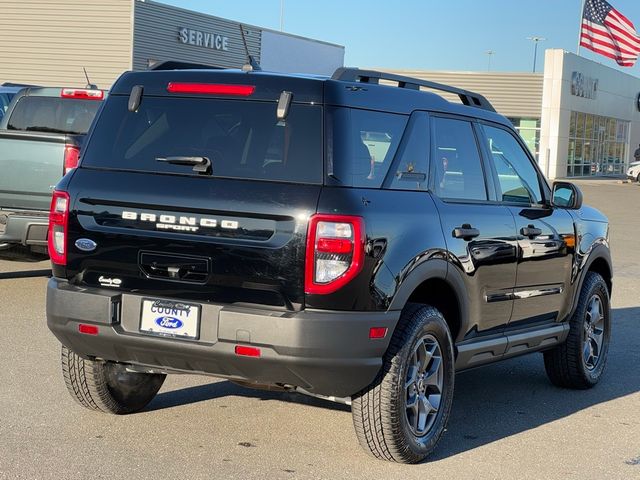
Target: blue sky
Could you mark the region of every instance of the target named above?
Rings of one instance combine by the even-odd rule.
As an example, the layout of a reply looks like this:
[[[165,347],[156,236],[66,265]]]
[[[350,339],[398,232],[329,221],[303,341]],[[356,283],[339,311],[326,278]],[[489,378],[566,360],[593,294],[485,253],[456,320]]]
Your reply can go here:
[[[539,46],[539,54],[546,48],[560,48],[576,52],[582,0],[402,0],[393,2],[377,0],[315,0],[284,0],[284,31],[340,44],[346,47],[345,64],[350,66],[440,70],[487,70],[488,60],[487,49],[495,52],[491,57],[491,71],[531,71],[533,60],[533,43],[525,38],[534,35],[547,38]],[[280,0],[159,0],[165,3],[276,30],[280,27]],[[611,4],[625,15],[640,29],[640,0],[608,0]],[[614,68],[616,62],[590,52],[583,48],[580,54]],[[640,77],[638,65],[622,70]],[[542,56],[538,56],[538,71],[542,71]]]

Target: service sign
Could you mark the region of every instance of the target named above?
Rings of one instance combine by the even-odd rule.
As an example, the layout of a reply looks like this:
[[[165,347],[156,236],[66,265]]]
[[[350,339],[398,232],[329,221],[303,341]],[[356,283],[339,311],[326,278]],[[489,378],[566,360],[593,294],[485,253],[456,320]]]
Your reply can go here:
[[[228,37],[210,32],[207,32],[184,27],[179,27],[178,32],[178,39],[179,43],[217,50],[228,51],[229,47],[229,41]]]

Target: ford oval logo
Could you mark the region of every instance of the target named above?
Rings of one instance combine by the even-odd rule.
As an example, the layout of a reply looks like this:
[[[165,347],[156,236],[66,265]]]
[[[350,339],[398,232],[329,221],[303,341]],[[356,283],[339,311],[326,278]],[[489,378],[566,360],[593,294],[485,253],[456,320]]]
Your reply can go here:
[[[96,249],[97,245],[93,240],[88,239],[84,238],[81,238],[75,241],[75,245],[79,250],[87,252],[90,252]]]
[[[160,317],[156,318],[155,322],[158,326],[169,329],[178,329],[183,326],[183,322],[175,317],[163,316]]]

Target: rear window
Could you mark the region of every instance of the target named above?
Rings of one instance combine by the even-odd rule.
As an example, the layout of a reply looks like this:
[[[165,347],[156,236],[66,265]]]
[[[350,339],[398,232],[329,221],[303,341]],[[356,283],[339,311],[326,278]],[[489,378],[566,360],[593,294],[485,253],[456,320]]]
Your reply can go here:
[[[396,152],[407,122],[407,117],[403,115],[347,108],[333,108],[328,116],[328,130],[331,136],[328,140],[329,147],[328,156],[328,169],[331,176],[346,186],[380,188],[387,174]]]
[[[212,162],[212,176],[220,177],[322,184],[323,166],[322,135],[322,110],[320,106],[292,104],[285,122],[278,121],[276,114],[277,103],[236,100],[144,96],[136,113],[128,110],[128,97],[111,95],[99,118],[83,158],[82,166],[184,174],[192,174],[192,166],[160,162],[155,159],[177,156],[206,157]]]
[[[91,100],[65,99],[53,97],[25,96],[19,100],[8,121],[7,129],[11,130],[74,134],[85,134],[89,129],[99,107],[102,102]]]

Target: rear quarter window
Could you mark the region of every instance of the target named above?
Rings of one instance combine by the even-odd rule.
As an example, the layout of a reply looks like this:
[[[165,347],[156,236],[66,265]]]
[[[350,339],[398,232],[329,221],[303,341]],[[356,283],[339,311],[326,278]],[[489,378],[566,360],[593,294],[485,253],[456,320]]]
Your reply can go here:
[[[358,187],[380,188],[389,170],[404,131],[407,121],[407,116],[373,111],[345,108],[332,108],[328,113],[328,174],[344,185]]]
[[[276,102],[172,97],[160,97],[144,96],[137,112],[130,112],[127,107],[128,97],[110,95],[87,145],[82,166],[179,174],[193,174],[192,167],[161,162],[156,158],[176,156],[207,157],[212,163],[212,176],[244,179],[306,183],[321,183],[323,173],[322,106],[293,104],[285,121],[277,121]]]

